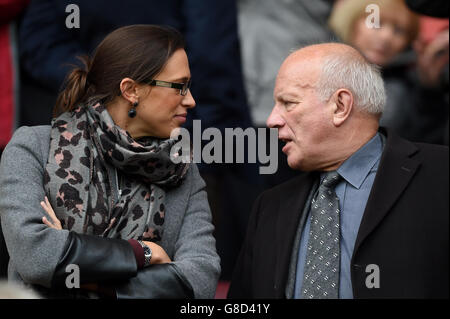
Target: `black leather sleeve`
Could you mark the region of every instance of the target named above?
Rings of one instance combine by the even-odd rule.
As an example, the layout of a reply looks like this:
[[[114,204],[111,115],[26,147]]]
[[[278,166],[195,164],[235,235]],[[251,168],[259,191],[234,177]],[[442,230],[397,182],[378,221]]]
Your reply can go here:
[[[52,283],[52,288],[65,287],[66,279],[71,272],[66,272],[66,267],[72,264],[78,266],[80,278],[80,284],[89,283],[98,283],[129,279],[137,274],[137,265],[132,246],[125,240],[117,239],[113,239],[81,234],[70,232],[67,241],[65,250],[58,263],[53,276]]]
[[[131,278],[126,282],[119,284],[115,287],[116,295],[117,299],[194,299],[194,293],[190,284],[174,263],[167,263],[165,264],[159,264],[150,266],[139,271],[136,277]]]

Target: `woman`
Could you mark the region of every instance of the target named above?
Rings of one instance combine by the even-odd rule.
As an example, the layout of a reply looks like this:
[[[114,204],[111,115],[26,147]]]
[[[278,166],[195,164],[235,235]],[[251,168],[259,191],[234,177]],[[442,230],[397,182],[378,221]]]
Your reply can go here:
[[[187,111],[196,104],[189,90],[190,73],[182,36],[171,28],[147,25],[134,25],[118,29],[107,36],[98,46],[92,60],[84,59],[85,69],[75,68],[68,77],[66,87],[58,97],[52,126],[23,127],[18,130],[5,150],[0,167],[0,212],[5,238],[10,255],[9,278],[32,286],[41,294],[48,297],[92,297],[115,296],[119,298],[213,298],[220,270],[219,258],[216,252],[210,213],[203,182],[194,164],[174,164],[170,158],[170,149],[177,142],[169,138],[172,132],[186,121]],[[81,285],[80,289],[70,289],[78,284],[77,279]],[[45,199],[42,206],[49,216],[38,205]]]
[[[416,57],[411,47],[416,41],[419,31],[419,17],[407,7],[404,0],[380,0],[375,2],[368,0],[343,0],[334,5],[329,22],[330,27],[342,41],[355,47],[372,63],[379,65],[382,69],[387,95],[387,103],[380,123],[384,126],[391,128],[403,137],[416,141],[443,144],[445,120],[448,116],[448,107],[442,93],[428,81],[419,80],[419,74],[423,72],[419,62],[416,69]],[[375,4],[377,8],[374,12],[374,7],[367,7]],[[374,18],[379,13],[379,20]],[[373,25],[378,20],[379,25]],[[420,53],[417,58],[420,62]]]

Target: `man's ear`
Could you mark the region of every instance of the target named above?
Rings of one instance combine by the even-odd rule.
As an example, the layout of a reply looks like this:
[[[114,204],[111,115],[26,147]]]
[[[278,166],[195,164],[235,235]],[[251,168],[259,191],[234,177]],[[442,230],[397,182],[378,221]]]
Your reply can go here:
[[[133,80],[129,78],[125,78],[120,82],[120,86],[121,96],[132,104],[135,102],[138,102],[139,98],[137,91],[138,87],[136,82]]]
[[[341,126],[350,115],[352,110],[354,101],[352,93],[346,89],[338,89],[333,95],[332,99],[334,103],[333,116],[333,121],[334,125],[338,127]]]

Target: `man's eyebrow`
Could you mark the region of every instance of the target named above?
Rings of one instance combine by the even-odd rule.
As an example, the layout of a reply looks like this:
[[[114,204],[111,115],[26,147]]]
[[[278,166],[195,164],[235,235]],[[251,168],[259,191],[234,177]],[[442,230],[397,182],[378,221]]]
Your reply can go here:
[[[299,99],[301,95],[289,92],[283,92],[276,95],[276,98],[280,100],[291,99]]]
[[[299,88],[306,89],[313,89],[317,86],[312,84],[307,83],[303,83],[297,82],[299,83],[294,83],[294,87],[295,86]]]

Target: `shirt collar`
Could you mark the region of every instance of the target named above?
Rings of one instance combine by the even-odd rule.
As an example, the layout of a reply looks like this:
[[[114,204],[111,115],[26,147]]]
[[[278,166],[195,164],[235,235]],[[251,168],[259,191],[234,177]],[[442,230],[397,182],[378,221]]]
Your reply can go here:
[[[383,143],[381,137],[379,133],[378,133],[346,160],[336,171],[349,183],[356,188],[359,189],[366,178],[381,156],[383,148]]]

